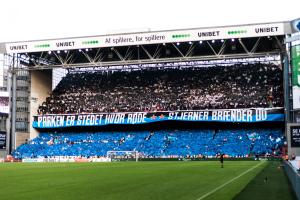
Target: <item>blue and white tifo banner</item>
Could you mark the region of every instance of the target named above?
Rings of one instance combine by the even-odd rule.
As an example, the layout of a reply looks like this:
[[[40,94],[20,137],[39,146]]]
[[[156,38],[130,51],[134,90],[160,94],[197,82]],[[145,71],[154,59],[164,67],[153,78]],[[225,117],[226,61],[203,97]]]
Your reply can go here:
[[[178,111],[154,112],[134,112],[112,113],[104,113],[82,114],[54,114],[34,116],[33,128],[54,128],[65,127],[88,126],[98,126],[112,124],[140,124],[161,121],[173,120],[178,121],[192,121],[215,122],[245,122],[249,123],[254,122],[280,121],[284,121],[283,108],[253,108],[249,109],[231,109],[209,110]]]

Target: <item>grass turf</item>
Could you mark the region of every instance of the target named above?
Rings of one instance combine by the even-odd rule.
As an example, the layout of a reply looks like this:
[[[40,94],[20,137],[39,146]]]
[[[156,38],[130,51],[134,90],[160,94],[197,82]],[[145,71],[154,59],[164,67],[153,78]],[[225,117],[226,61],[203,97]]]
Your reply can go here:
[[[240,192],[233,200],[253,200],[251,199],[260,200],[274,200],[278,199],[283,200],[292,200],[297,199],[296,196],[282,167],[280,167],[280,162],[268,162],[267,166]]]
[[[170,200],[176,199],[181,200],[185,199],[198,200],[204,199],[219,200],[233,199],[267,164],[267,162],[243,161],[227,161],[224,168],[220,168],[219,162],[215,161],[207,161],[203,162],[136,162],[98,163],[6,163],[0,164],[0,200],[8,200],[20,199],[25,200],[33,199],[38,200],[83,200],[87,199],[91,200],[96,199],[110,200],[115,199],[121,200],[126,199],[131,200],[144,199],[142,200],[159,199]],[[208,196],[209,191],[215,191]]]

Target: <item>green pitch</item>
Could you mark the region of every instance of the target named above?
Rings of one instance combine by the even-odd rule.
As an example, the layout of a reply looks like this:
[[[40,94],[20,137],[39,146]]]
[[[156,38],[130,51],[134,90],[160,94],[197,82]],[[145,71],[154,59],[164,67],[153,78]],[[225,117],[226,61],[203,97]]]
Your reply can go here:
[[[246,186],[256,178],[269,165],[268,162],[242,161],[225,161],[224,169],[220,167],[220,163],[216,161],[202,161],[198,162],[127,162],[105,163],[0,163],[0,200],[97,200],[121,200],[125,199],[132,200],[184,200],[202,200],[200,199],[211,200],[215,199],[221,200],[232,199],[238,195],[242,190],[247,193]],[[251,190],[250,199],[254,199],[253,194]],[[258,180],[259,184],[263,184],[263,180]]]

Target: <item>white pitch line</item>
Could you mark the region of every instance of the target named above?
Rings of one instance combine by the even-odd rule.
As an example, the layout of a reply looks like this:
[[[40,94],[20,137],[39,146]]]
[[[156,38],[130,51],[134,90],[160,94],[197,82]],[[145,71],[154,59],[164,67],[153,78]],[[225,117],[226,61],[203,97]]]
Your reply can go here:
[[[201,200],[212,194],[218,190],[229,184],[239,178],[251,171],[264,163],[264,161],[259,161],[261,162],[251,168],[242,173],[236,177],[235,177],[232,179],[219,186],[213,190],[198,198],[195,200]]]

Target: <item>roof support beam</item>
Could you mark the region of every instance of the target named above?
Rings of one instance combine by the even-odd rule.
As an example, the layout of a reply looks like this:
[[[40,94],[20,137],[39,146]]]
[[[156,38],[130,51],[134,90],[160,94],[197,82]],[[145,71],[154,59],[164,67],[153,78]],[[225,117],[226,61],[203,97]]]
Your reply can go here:
[[[255,43],[252,49],[251,48],[250,54],[252,54],[256,52],[257,48],[260,43],[260,38],[261,40],[260,36]]]
[[[186,57],[184,55],[174,43],[171,44],[174,46],[174,47],[182,57]]]
[[[112,51],[114,51],[117,55],[121,61],[125,61],[124,57],[121,55],[117,49],[112,47],[112,49],[111,47]]]
[[[68,64],[64,63],[55,65],[39,65],[37,62],[37,65],[27,70],[30,70],[46,69],[61,68],[76,68],[81,67],[79,68],[93,67],[97,66],[98,67],[109,67],[116,66],[129,65],[150,64],[166,63],[175,62],[180,62],[205,61],[216,60],[220,59],[220,56],[216,57],[215,55],[210,55],[208,56],[202,56],[182,57],[164,58],[150,59],[136,60],[114,61],[99,62],[91,63],[92,62],[86,63],[78,63]],[[249,58],[258,58],[260,57],[265,58],[266,55],[273,56],[278,56],[280,52],[261,52],[263,53],[258,53],[248,54],[244,53],[240,54],[224,54],[221,56],[222,60],[227,59],[237,59],[242,58],[240,59]],[[21,70],[25,70],[27,69],[22,68],[18,69]]]
[[[94,62],[99,62],[103,60],[104,58],[104,56],[102,52],[100,50],[102,49],[99,48],[96,53],[96,54],[94,58]]]
[[[210,48],[213,52],[215,56],[218,55],[215,50],[209,42],[210,41],[206,41],[206,42]]]
[[[150,59],[151,59],[152,61],[153,57],[143,45],[140,45],[140,46],[149,58]]]
[[[153,55],[153,58],[159,58],[160,56],[160,54],[162,47],[160,44],[158,44]]]
[[[187,52],[185,56],[186,57],[191,56],[195,47],[195,43],[192,43]]]
[[[218,53],[218,56],[223,55],[225,49],[227,45],[226,41],[225,39]]]
[[[241,45],[247,54],[250,53],[249,51],[242,41],[242,40],[240,37],[238,40]]]

